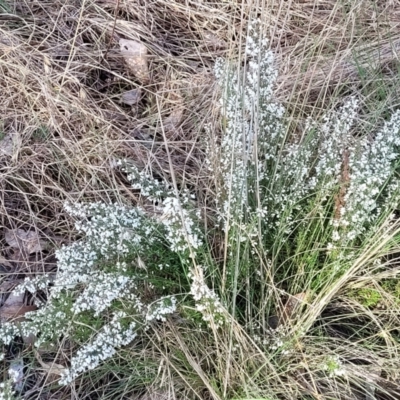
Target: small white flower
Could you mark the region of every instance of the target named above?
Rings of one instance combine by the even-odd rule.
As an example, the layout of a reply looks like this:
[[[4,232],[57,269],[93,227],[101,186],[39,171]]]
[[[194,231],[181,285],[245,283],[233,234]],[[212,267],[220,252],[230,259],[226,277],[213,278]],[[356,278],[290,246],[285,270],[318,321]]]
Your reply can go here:
[[[113,318],[110,324],[106,325],[90,344],[88,344],[81,348],[73,358],[71,362],[71,367],[64,372],[60,380],[60,385],[66,385],[74,381],[75,378],[85,371],[94,369],[103,361],[111,357],[115,354],[117,348],[127,345],[136,337],[136,333],[134,331],[135,325],[133,322],[126,327],[124,327],[121,320],[127,316],[123,313],[116,313]]]

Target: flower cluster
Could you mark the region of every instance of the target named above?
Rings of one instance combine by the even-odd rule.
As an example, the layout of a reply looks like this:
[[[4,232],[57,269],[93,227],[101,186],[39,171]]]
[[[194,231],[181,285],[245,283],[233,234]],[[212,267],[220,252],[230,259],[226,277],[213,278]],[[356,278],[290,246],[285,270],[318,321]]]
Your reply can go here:
[[[15,398],[14,396],[15,392],[13,389],[13,384],[11,380],[6,380],[8,381],[1,382],[0,385],[0,400],[14,400]]]
[[[6,322],[1,324],[0,329],[0,342],[4,344],[8,344],[12,341],[15,336],[19,334],[20,331],[17,325],[9,322]],[[4,358],[4,354],[1,354],[0,359],[1,360],[5,359]]]
[[[129,277],[122,275],[120,272],[108,273],[96,271],[90,274],[87,285],[81,294],[78,296],[73,305],[72,310],[76,313],[91,309],[94,310],[94,315],[97,316],[107,308],[110,306],[113,300],[121,296],[130,280]]]
[[[170,191],[169,185],[164,182],[157,181],[144,171],[139,171],[137,167],[133,165],[128,164],[126,160],[118,160],[117,165],[121,167],[123,171],[127,172],[127,177],[130,182],[132,182],[132,188],[139,190],[143,196],[153,201],[157,201],[166,196]]]
[[[330,378],[331,377],[338,376],[343,376],[347,374],[346,368],[344,367],[343,363],[338,356],[334,355],[336,356],[331,356],[327,357],[322,366],[322,369],[328,372]]]
[[[221,325],[225,322],[224,312],[224,308],[217,294],[213,290],[209,288],[205,281],[203,267],[198,264],[195,269],[193,269],[189,276],[192,280],[191,288],[190,292],[196,303],[196,309],[203,315],[203,320],[215,326]]]
[[[49,284],[52,280],[49,275],[50,274],[44,274],[34,277],[35,278],[29,277],[25,278],[23,283],[19,284],[13,291],[14,296],[15,295],[19,295],[24,294],[26,290],[27,291],[32,294],[34,294],[38,291],[47,289],[47,288]]]
[[[37,311],[29,312],[25,314],[26,320],[20,324],[20,331],[23,336],[28,337],[32,334],[36,338],[35,343],[35,347],[39,348],[44,342],[56,339],[64,333],[67,325],[68,327],[68,315],[66,311],[69,306],[69,302],[60,300],[57,305],[51,301]]]
[[[219,218],[223,223],[224,230],[228,230],[250,212],[261,218],[269,230],[276,229],[279,220],[281,225],[287,225],[292,218],[291,209],[298,207],[299,200],[303,198],[309,189],[308,179],[310,170],[310,162],[315,150],[315,141],[304,146],[304,143],[286,142],[286,128],[283,122],[285,108],[274,99],[273,90],[277,75],[272,51],[268,47],[268,42],[261,33],[257,21],[250,25],[246,48],[248,63],[244,78],[237,74],[222,61],[216,62],[215,73],[224,88],[222,99],[222,110],[226,123],[220,147],[210,148],[207,165],[213,165],[212,159],[219,158],[218,171],[213,172],[219,175],[221,184],[217,185],[217,205]],[[256,210],[249,208],[251,201],[248,197],[256,193]]]
[[[123,171],[128,173],[127,177],[132,183],[133,189],[140,189],[142,195],[153,201],[157,201],[157,208],[162,217],[158,219],[163,225],[166,231],[166,238],[171,246],[171,250],[175,252],[183,252],[188,251],[195,252],[202,244],[202,234],[198,226],[197,222],[200,217],[198,209],[196,212],[191,204],[193,196],[185,191],[178,197],[168,186],[166,183],[161,183],[144,172],[139,172],[135,166],[128,165],[127,161],[119,161]]]
[[[60,384],[65,385],[70,383],[82,372],[96,368],[101,362],[111,357],[115,354],[117,348],[129,344],[136,336],[134,329],[136,325],[134,323],[130,323],[127,327],[124,323],[124,319],[127,316],[122,312],[120,312],[115,314],[110,323],[103,327],[102,331],[97,335],[91,343],[82,347],[72,359],[70,368],[64,372],[63,376],[61,377]]]
[[[189,250],[192,256],[194,255],[196,250],[202,245],[202,235],[197,223],[200,217],[199,212],[194,210],[191,201],[194,198],[185,190],[178,198],[166,183],[161,183],[144,172],[139,172],[136,167],[128,165],[126,161],[120,161],[119,164],[124,171],[128,173],[128,178],[132,183],[133,189],[140,189],[142,195],[153,201],[157,201],[157,207],[161,215],[160,221],[165,228],[165,236],[172,251],[182,254]],[[220,324],[223,320],[222,315],[223,309],[218,297],[207,285],[204,280],[201,267],[198,267],[190,276],[192,279],[191,292],[196,302],[196,309],[201,312],[205,321],[215,321]],[[175,312],[176,308],[176,297],[163,298],[148,307],[146,318],[148,322],[155,320],[165,321],[165,315]]]
[[[315,174],[310,182],[310,186],[314,188],[319,183],[319,190],[325,193],[331,190],[340,182],[345,152],[351,142],[351,137],[350,130],[355,119],[358,106],[358,100],[354,97],[350,97],[338,111],[333,111],[324,116],[322,125],[319,129],[317,126],[312,127],[317,130],[319,142],[318,151],[318,161],[315,167]]]
[[[165,320],[167,314],[173,313],[176,309],[176,298],[162,299],[149,307],[143,302],[137,283],[145,273],[138,261],[136,266],[134,260],[141,260],[143,256],[152,259],[149,251],[165,244],[161,242],[159,233],[163,225],[143,213],[140,209],[99,203],[92,204],[66,204],[65,209],[78,220],[75,225],[83,238],[57,251],[58,271],[54,279],[44,275],[40,277],[28,278],[16,289],[16,293],[31,292],[47,289],[47,300],[40,309],[25,314],[26,320],[17,324],[10,322],[4,323],[0,328],[0,341],[4,344],[10,343],[15,336],[34,336],[36,347],[40,347],[44,342],[57,340],[67,332],[73,334],[75,328],[79,327],[80,315],[88,311],[96,318],[117,301],[120,306],[125,302],[133,314],[129,316],[143,322],[144,327],[153,319]],[[123,314],[116,314],[110,325],[106,326],[90,346],[83,347],[74,358],[69,372],[61,382],[68,383],[81,372],[94,368],[103,360],[113,355],[118,347],[130,342],[134,337],[133,328],[135,324],[126,322]]]
[[[217,187],[217,205],[219,218],[223,223],[224,230],[230,230],[235,224],[239,226],[244,218],[249,222],[252,212],[261,222],[270,236],[277,233],[290,235],[308,203],[315,207],[315,195],[319,207],[325,207],[327,200],[335,199],[332,222],[333,227],[332,241],[327,247],[332,248],[359,237],[376,218],[383,207],[390,208],[389,203],[393,206],[399,197],[400,187],[398,179],[393,177],[394,164],[399,155],[400,135],[400,112],[395,112],[390,119],[376,135],[358,139],[350,133],[357,115],[358,101],[355,97],[348,98],[340,109],[326,114],[320,124],[309,119],[300,137],[286,135],[288,130],[283,122],[284,108],[274,100],[273,89],[277,75],[272,51],[268,47],[268,43],[255,22],[250,25],[246,44],[247,67],[242,76],[222,61],[216,62],[215,75],[224,88],[221,99],[223,115],[226,121],[224,132],[220,146],[209,147],[208,164],[210,168],[219,159],[217,175],[220,183]],[[381,205],[380,198],[386,199]]]
[[[66,209],[70,214],[80,219],[76,224],[76,229],[85,235],[85,239],[63,247],[56,253],[59,269],[52,293],[54,297],[64,289],[72,289],[79,283],[87,283],[93,278],[92,269],[100,262],[126,256],[133,252],[145,251],[156,239],[155,229],[156,225],[143,214],[140,209],[117,205],[109,205],[101,203],[92,203],[88,204],[67,204]]]
[[[400,153],[400,111],[396,111],[377,133],[373,139],[364,138],[350,149],[349,162],[349,182],[344,199],[344,203],[340,211],[340,217],[335,226],[343,228],[334,232],[335,238],[350,241],[364,233],[368,225],[375,221],[379,214],[380,209],[378,201],[380,195],[384,192],[386,201],[392,202],[394,196],[398,197],[399,180],[392,177],[396,161]]]
[[[189,204],[189,198],[186,196],[182,196],[180,200],[175,197],[167,197],[163,202],[163,212],[162,221],[167,231],[166,237],[170,244],[171,248],[174,252],[183,252],[189,249],[196,250],[202,245],[201,234],[197,226],[196,221],[193,217],[193,211],[184,206]],[[197,212],[196,219],[200,217]]]
[[[155,303],[148,305],[148,310],[146,316],[146,321],[149,322],[156,320],[161,321],[166,321],[166,316],[172,314],[176,311],[177,307],[177,302],[176,298],[172,296],[173,297],[165,297],[158,299]]]
[[[247,165],[248,158],[251,153],[250,146],[252,146],[250,127],[248,122],[238,110],[238,104],[242,96],[242,89],[237,76],[233,72],[222,60],[218,60],[215,66],[215,74],[225,88],[222,99],[222,112],[227,121],[226,129],[222,138],[221,144],[219,148],[210,148],[211,152],[208,156],[209,159],[219,158],[218,171],[213,171],[219,177],[222,184],[217,186],[217,196],[216,200],[217,204],[218,218],[222,222],[224,230],[228,230],[232,220],[241,220],[243,215],[242,208],[246,201],[245,194],[247,189],[246,185]],[[207,165],[211,166],[213,162],[209,161]]]

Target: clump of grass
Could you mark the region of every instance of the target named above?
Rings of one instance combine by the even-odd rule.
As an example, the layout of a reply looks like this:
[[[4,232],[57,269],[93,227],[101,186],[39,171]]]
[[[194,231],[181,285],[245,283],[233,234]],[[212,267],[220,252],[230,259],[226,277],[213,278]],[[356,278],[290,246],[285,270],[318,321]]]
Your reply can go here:
[[[396,110],[376,133],[369,132],[369,136],[357,136],[358,101],[352,96],[337,110],[327,112],[321,123],[310,120],[301,135],[294,135],[286,128],[284,114],[274,98],[270,86],[276,77],[271,61],[271,56],[254,27],[250,27],[248,42],[248,68],[243,77],[230,76],[231,72],[218,73],[222,77],[228,77],[224,86],[226,118],[225,134],[216,155],[212,154],[215,171],[221,171],[216,205],[225,235],[225,250],[220,288],[232,317],[253,337],[272,366],[263,366],[273,377],[290,376],[295,379],[292,388],[285,390],[278,390],[272,378],[267,385],[253,376],[250,381],[258,390],[246,392],[244,397],[263,396],[292,398],[301,394],[329,398],[333,396],[326,388],[335,388],[335,397],[365,390],[366,382],[359,381],[363,371],[366,375],[381,352],[371,339],[376,334],[391,338],[389,348],[399,348],[394,320],[398,321],[399,308],[392,303],[390,311],[391,319],[367,322],[373,317],[359,308],[353,316],[360,322],[347,332],[344,327],[347,316],[340,317],[344,303],[334,301],[339,296],[346,296],[346,288],[360,276],[374,273],[391,254],[396,251],[399,241],[399,225],[396,213],[399,204],[398,167],[400,128],[399,114]],[[390,366],[385,378],[375,377],[373,381],[377,391],[388,392],[383,380],[394,381],[393,370]],[[342,323],[333,323],[326,311],[332,312],[332,307],[336,307],[336,320]],[[308,376],[304,381],[294,378],[296,374]],[[273,314],[278,321],[273,326],[269,323]],[[386,268],[395,268],[395,264],[385,263]],[[242,388],[249,384],[243,376]],[[397,364],[397,357],[391,357],[390,362]],[[236,332],[232,327],[231,344]]]
[[[382,299],[382,297],[379,291],[375,289],[371,288],[364,288],[356,290],[351,294],[356,300],[357,300],[365,307],[369,308],[373,308],[377,306],[380,302]]]

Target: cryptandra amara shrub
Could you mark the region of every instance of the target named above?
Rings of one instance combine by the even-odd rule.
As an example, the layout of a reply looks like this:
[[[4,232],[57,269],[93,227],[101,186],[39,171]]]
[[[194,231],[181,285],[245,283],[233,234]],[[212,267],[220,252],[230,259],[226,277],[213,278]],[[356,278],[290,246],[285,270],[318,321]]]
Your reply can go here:
[[[113,311],[111,321],[98,330],[97,334],[91,336],[90,341],[78,351],[71,361],[71,366],[60,379],[61,384],[69,384],[82,372],[96,368],[103,361],[115,354],[119,347],[129,344],[141,330],[148,328],[153,321],[163,321],[177,310],[177,300],[172,293],[156,296],[157,290],[151,302],[145,302],[141,297],[144,281],[154,288],[152,281],[157,281],[157,273],[165,272],[170,275],[169,280],[173,280],[173,272],[162,257],[173,260],[189,271],[191,262],[202,245],[202,234],[198,226],[198,213],[191,204],[191,196],[186,192],[176,197],[167,186],[121,161],[119,165],[133,183],[133,188],[141,190],[143,196],[159,205],[152,216],[141,209],[114,204],[108,205],[100,203],[80,204],[65,204],[66,211],[77,220],[75,228],[84,238],[57,250],[58,271],[54,281],[47,276],[28,278],[15,289],[16,294],[27,291],[34,294],[39,290],[47,290],[47,302],[36,311],[25,314],[27,320],[19,324],[5,323],[0,327],[0,338],[3,344],[9,344],[16,335],[36,335],[35,346],[39,347],[47,341],[57,340],[67,332],[72,337],[82,317],[87,318],[88,311],[94,318],[101,318],[105,311]],[[198,310],[204,314],[204,320],[209,321],[208,308],[218,311],[220,306],[217,297],[204,281],[202,266],[197,266],[187,275],[194,279],[190,290]]]
[[[296,251],[296,241],[301,235],[307,216],[311,210],[320,214],[325,232],[331,229],[330,240],[320,244],[339,260],[349,256],[347,248],[358,246],[378,228],[376,221],[391,212],[399,203],[399,181],[394,172],[399,156],[400,134],[400,111],[396,111],[371,140],[371,136],[358,138],[350,133],[357,116],[358,100],[354,97],[347,98],[340,110],[328,112],[320,123],[308,119],[302,135],[290,135],[284,120],[284,108],[274,100],[273,88],[277,75],[273,62],[273,53],[267,48],[267,41],[258,34],[258,24],[250,25],[246,51],[248,62],[244,78],[225,62],[219,59],[214,69],[223,89],[221,103],[225,126],[220,146],[209,148],[208,165],[216,181],[217,191],[217,215],[225,232],[232,232],[229,236],[237,246],[238,238],[269,250],[271,257],[274,243],[289,240],[293,243],[292,249]]]
[[[219,146],[208,149],[207,162],[215,182],[216,192],[215,210],[222,229],[225,233],[227,250],[221,273],[210,274],[203,255],[207,250],[199,222],[200,215],[188,190],[178,194],[165,183],[159,181],[125,161],[118,163],[134,186],[145,197],[154,203],[155,211],[152,215],[140,208],[111,204],[65,204],[66,211],[77,220],[76,228],[83,238],[57,251],[58,271],[54,280],[46,276],[26,280],[16,291],[47,291],[47,301],[35,312],[27,313],[25,321],[19,324],[5,323],[0,327],[0,338],[3,344],[9,344],[16,335],[35,335],[38,348],[45,341],[57,340],[65,334],[72,336],[83,318],[89,314],[97,324],[92,333],[86,333],[87,344],[78,350],[61,379],[61,384],[68,384],[85,371],[93,369],[133,340],[155,320],[164,321],[167,316],[179,311],[178,294],[183,290],[156,291],[153,301],[144,300],[141,295],[144,283],[153,286],[152,277],[170,268],[171,258],[190,281],[187,290],[204,320],[214,328],[222,328],[226,319],[226,310],[239,294],[241,284],[251,288],[240,293],[251,307],[232,308],[232,315],[247,328],[255,321],[265,329],[265,299],[259,291],[259,283],[267,279],[266,267],[270,276],[274,276],[276,266],[285,264],[288,268],[280,279],[290,288],[292,276],[301,281],[294,268],[295,263],[309,265],[311,258],[317,260],[320,273],[317,279],[306,277],[309,287],[317,292],[323,285],[325,266],[329,266],[329,279],[340,276],[362,249],[364,241],[373,236],[380,227],[379,221],[389,220],[393,210],[399,203],[399,182],[394,173],[399,157],[400,113],[396,111],[372,139],[354,137],[351,133],[357,115],[358,101],[353,97],[347,99],[339,110],[328,112],[321,123],[309,119],[302,135],[290,135],[285,120],[283,106],[275,101],[273,89],[277,74],[267,42],[260,34],[256,23],[249,28],[246,51],[248,62],[244,77],[220,59],[214,68],[222,90],[221,106],[224,131]],[[331,376],[341,376],[347,371],[342,361],[332,356],[324,365]],[[286,344],[280,336],[265,341],[266,351],[275,351]],[[206,284],[206,275],[213,276],[212,287]],[[310,257],[310,250],[318,239],[318,248]],[[102,318],[107,312],[112,315],[106,323]]]
[[[336,228],[333,235],[333,241],[337,241],[338,235],[352,241],[360,236],[379,214],[378,199],[383,197],[389,206],[396,199],[398,180],[392,177],[398,155],[400,119],[400,112],[395,112],[390,119],[376,135],[373,141],[367,138],[357,139],[351,136],[350,130],[356,118],[358,101],[351,96],[338,111],[327,113],[322,124],[308,120],[301,138],[287,135],[287,127],[284,123],[284,108],[274,100],[273,87],[277,74],[273,64],[273,54],[266,46],[266,42],[255,39],[255,28],[251,26],[247,44],[248,68],[244,85],[240,85],[240,79],[226,63],[219,59],[216,65],[216,74],[225,89],[222,100],[223,114],[226,119],[226,129],[219,148],[210,150],[208,163],[211,169],[216,159],[220,159],[220,171],[213,171],[220,179],[217,203],[219,217],[225,230],[237,225],[245,216],[248,221],[253,216],[261,216],[267,229],[263,230],[268,234],[275,233],[282,227],[289,233],[297,214],[304,213],[304,200],[312,194],[328,201],[344,185],[332,222]]]
[[[285,120],[285,109],[274,99],[273,88],[278,73],[273,64],[273,55],[255,23],[250,27],[246,50],[247,62],[245,71],[239,73],[225,61],[218,61],[215,68],[222,92],[221,104],[224,132],[219,145],[209,147],[207,162],[215,183],[217,197],[215,203],[217,219],[225,233],[227,249],[222,267],[220,286],[226,307],[252,334],[264,338],[256,342],[263,346],[267,353],[279,351],[282,357],[291,354],[288,344],[307,334],[318,316],[303,307],[304,321],[299,314],[296,319],[302,324],[291,330],[290,323],[281,322],[272,332],[267,319],[279,311],[280,298],[275,295],[276,291],[285,291],[293,296],[300,292],[312,291],[314,297],[328,295],[329,291],[350,269],[359,264],[372,240],[382,231],[382,241],[397,234],[398,226],[394,212],[400,203],[400,188],[396,170],[399,164],[400,128],[400,111],[395,111],[375,134],[354,135],[360,101],[354,97],[345,98],[339,109],[328,111],[319,123],[309,118],[301,135],[291,132]],[[329,371],[328,378],[341,377],[349,371],[342,360],[332,354],[321,370]],[[365,261],[377,269],[382,261],[375,255]],[[241,308],[237,307],[237,298],[241,299]],[[396,239],[388,246],[395,246]]]

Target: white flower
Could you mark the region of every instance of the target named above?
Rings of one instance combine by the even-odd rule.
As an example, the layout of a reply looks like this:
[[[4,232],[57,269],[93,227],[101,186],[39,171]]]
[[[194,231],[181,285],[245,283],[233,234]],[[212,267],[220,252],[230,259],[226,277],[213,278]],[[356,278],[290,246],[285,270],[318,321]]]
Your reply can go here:
[[[90,277],[88,284],[84,290],[75,301],[72,310],[77,313],[90,309],[94,310],[94,315],[97,316],[108,307],[109,307],[112,301],[117,298],[123,296],[125,287],[126,287],[129,281],[129,277],[122,275],[120,272],[110,273],[99,272],[97,271],[89,275]]]
[[[1,382],[0,385],[0,400],[14,400],[15,398],[14,396],[15,392],[13,389],[13,384],[11,380],[6,380],[8,381]]]
[[[14,295],[24,294],[26,290],[32,294],[34,294],[39,290],[45,290],[50,282],[51,282],[51,278],[48,274],[44,274],[33,278],[29,277],[24,278],[24,282],[17,286],[13,291]]]
[[[82,347],[72,359],[70,368],[65,371],[60,381],[60,385],[66,385],[74,381],[75,378],[85,371],[94,369],[103,361],[111,357],[115,354],[117,348],[127,345],[136,337],[136,333],[134,332],[135,324],[131,322],[126,328],[121,321],[127,316],[122,312],[115,314],[110,324],[104,326],[102,330],[94,339],[91,343]]]
[[[173,297],[163,297],[158,300],[154,303],[149,306],[146,316],[146,321],[149,322],[156,320],[161,321],[166,321],[166,316],[172,314],[176,311],[177,307],[177,302],[176,298],[172,296]]]
[[[202,235],[197,223],[199,217],[199,213],[194,212],[191,202],[194,196],[186,191],[185,191],[178,197],[174,192],[169,189],[167,183],[161,183],[157,181],[149,175],[143,172],[139,172],[135,166],[129,166],[125,163],[123,170],[128,173],[128,179],[132,181],[132,187],[141,190],[141,194],[151,200],[156,200],[158,203],[158,208],[162,214],[159,220],[166,229],[166,236],[171,246],[171,250],[175,252],[184,252],[188,250],[195,252],[202,244]]]
[[[203,320],[207,322],[211,322],[215,325],[221,325],[224,321],[224,309],[216,293],[208,287],[204,279],[204,274],[202,266],[198,265],[193,269],[189,276],[192,280],[191,288],[190,292],[196,302],[196,307],[197,311],[201,312],[203,316]]]

